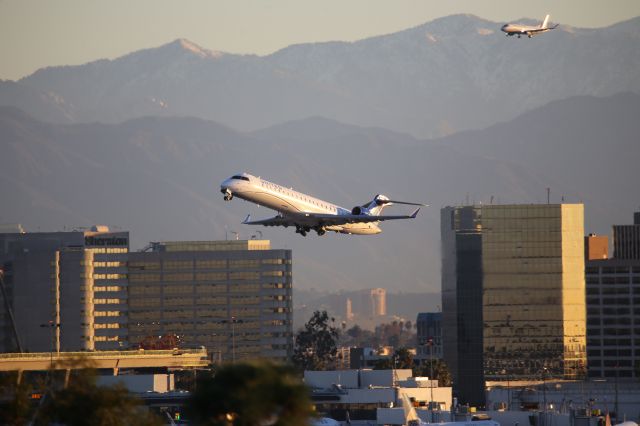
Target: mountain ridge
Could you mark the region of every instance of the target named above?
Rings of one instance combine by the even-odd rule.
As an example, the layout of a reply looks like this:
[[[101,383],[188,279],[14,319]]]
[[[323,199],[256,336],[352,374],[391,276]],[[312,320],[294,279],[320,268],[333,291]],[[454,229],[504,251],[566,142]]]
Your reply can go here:
[[[139,116],[195,116],[219,122],[241,131],[250,131],[293,120],[321,116],[364,127],[379,127],[411,134],[419,138],[443,136],[463,130],[483,128],[554,100],[582,94],[606,96],[623,91],[640,91],[640,68],[639,17],[604,28],[584,29],[562,26],[553,32],[525,40],[503,37],[498,24],[468,14],[440,18],[405,30],[349,42],[305,43],[286,47],[268,55],[243,55],[211,51],[185,39],[178,39],[158,47],[140,50],[111,60],[97,60],[84,65],[44,68],[14,83],[20,85],[8,89],[7,82],[0,82],[0,104],[18,106],[43,121],[76,123],[97,121],[120,122]]]

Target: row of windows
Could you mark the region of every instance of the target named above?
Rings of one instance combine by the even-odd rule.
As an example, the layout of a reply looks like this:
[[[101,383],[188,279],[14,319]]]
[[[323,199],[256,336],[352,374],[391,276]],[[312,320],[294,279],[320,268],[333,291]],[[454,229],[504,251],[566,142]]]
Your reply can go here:
[[[323,208],[332,212],[337,212],[336,207],[327,203],[321,201],[312,197],[297,192],[291,189],[287,189],[276,184],[266,181],[261,181],[262,187],[268,188],[274,191],[276,191],[306,202]]]
[[[632,345],[632,340],[627,338],[628,339],[598,339],[588,338],[587,341],[587,347],[608,346],[624,346],[628,347]],[[635,343],[635,347],[640,346],[640,340],[636,338]]]
[[[595,266],[590,266],[586,268],[586,274],[596,274],[600,273],[605,274],[623,274],[632,272],[632,273],[636,274],[636,273],[640,274],[640,266],[635,266],[631,267],[627,266],[605,266],[601,267]]]
[[[640,298],[638,297],[631,298],[625,297],[619,297],[617,298],[601,298],[603,299],[595,298],[587,298],[587,304],[592,306],[601,304],[604,305],[630,305],[632,304],[636,305],[640,304]]]
[[[127,279],[127,275],[125,274],[107,274],[101,273],[103,274],[93,274],[93,278],[94,280],[101,279],[115,280],[116,279]]]
[[[121,299],[117,299],[113,298],[114,299],[108,298],[101,298],[97,299],[94,299],[94,304],[117,304],[124,303]]]
[[[632,356],[632,349],[606,349],[601,351],[599,348],[594,350],[588,350],[588,357],[613,356]]]
[[[262,264],[278,265],[287,264],[291,264],[291,260],[279,258],[273,258],[269,259],[240,259],[236,260],[232,259],[228,260],[213,259],[203,260],[164,260],[162,263],[158,262],[128,262],[131,269],[149,270],[172,269],[191,269],[195,267],[197,269],[225,269],[228,267],[232,269],[245,268],[251,268],[258,267]],[[127,266],[125,262],[94,262],[94,266]]]
[[[640,307],[631,309],[627,307],[602,307],[604,308],[590,306],[587,310],[587,316],[605,316],[614,315],[618,316],[623,315],[631,315],[640,316]]]
[[[109,292],[126,291],[127,287],[117,286],[96,286],[94,287],[93,288],[94,292]]]
[[[631,277],[627,276],[605,276],[601,277],[593,276],[586,276],[586,283],[590,285],[597,284],[622,284],[627,285],[631,283],[636,284],[640,284],[640,276],[635,276]]]
[[[128,248],[85,248],[86,251],[92,252],[98,254],[103,253],[126,253],[128,252]]]
[[[97,342],[117,342],[120,340],[119,336],[95,336],[94,341]]]
[[[215,281],[240,280],[258,280],[260,277],[260,272],[243,271],[241,272],[210,272],[195,272],[195,279],[193,273],[165,273],[161,278],[160,274],[130,274],[129,277],[130,282],[157,282],[161,281],[169,282],[184,281],[188,282],[193,281]],[[262,277],[276,277],[291,276],[291,271],[286,272],[278,270],[274,271],[266,271],[262,272]],[[120,274],[119,278],[126,277]],[[115,279],[115,277],[107,278],[108,279]],[[95,274],[94,278],[98,279]],[[98,277],[103,279],[106,277]],[[109,274],[112,275],[119,275],[117,274]]]
[[[97,261],[93,262],[93,267],[126,267],[127,263],[126,262],[114,261],[104,262],[106,261]],[[84,264],[82,261],[80,265]]]
[[[118,323],[108,323],[104,324],[94,324],[94,328],[97,329],[116,329],[120,328],[120,324]]]
[[[589,325],[598,325],[602,324],[607,325],[631,325],[632,323],[631,318],[627,317],[609,317],[601,318],[597,317],[595,318],[588,318],[587,323]]]
[[[94,314],[95,317],[116,317],[121,315],[121,312],[119,311],[98,311],[94,312]]]

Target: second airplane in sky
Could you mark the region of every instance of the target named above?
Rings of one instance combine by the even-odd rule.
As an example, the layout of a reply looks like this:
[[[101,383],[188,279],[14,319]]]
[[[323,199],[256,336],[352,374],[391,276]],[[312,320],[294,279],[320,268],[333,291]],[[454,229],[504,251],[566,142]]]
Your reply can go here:
[[[319,235],[323,235],[327,231],[331,231],[346,234],[358,234],[362,235],[377,234],[382,232],[377,223],[387,220],[416,218],[419,208],[410,215],[381,215],[382,211],[385,207],[395,204],[422,206],[426,204],[397,201],[393,201],[382,195],[376,195],[372,201],[368,203],[349,210],[333,204],[276,184],[246,173],[242,173],[228,178],[221,183],[221,190],[226,201],[230,201],[235,196],[280,212],[274,217],[262,220],[250,221],[248,215],[243,223],[250,225],[279,226],[295,226],[296,232],[304,236],[313,229]]]

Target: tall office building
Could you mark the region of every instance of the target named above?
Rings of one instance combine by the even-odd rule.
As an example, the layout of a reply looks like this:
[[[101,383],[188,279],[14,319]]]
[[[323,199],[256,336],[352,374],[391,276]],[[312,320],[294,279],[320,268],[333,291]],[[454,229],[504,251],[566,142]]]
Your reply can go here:
[[[634,212],[634,225],[613,225],[613,231],[614,235],[613,240],[614,252],[613,257],[617,259],[640,259],[640,212]]]
[[[613,225],[614,242],[614,257],[609,259],[593,258],[586,258],[587,345],[589,377],[596,378],[622,379],[639,377],[637,360],[640,356],[640,298],[640,213],[636,212],[634,216],[634,225]]]
[[[386,300],[386,289],[382,288],[374,288],[370,289],[364,289],[353,292],[345,301],[348,305],[353,318],[357,318],[358,320],[371,319],[386,316],[387,309]]]
[[[451,370],[462,401],[484,405],[484,381],[547,378],[577,378],[583,376],[586,368],[585,331],[583,209],[581,204],[548,204],[544,205],[503,205],[448,207],[441,210],[443,325],[444,358]]]
[[[292,279],[291,250],[271,250],[269,240],[245,240],[241,241],[198,241],[153,243],[150,251],[129,253],[129,340],[133,347],[154,336],[174,335],[182,347],[205,347],[215,360],[229,361],[261,357],[282,360],[288,359],[292,353]]]
[[[119,349],[127,346],[126,312],[127,300],[126,257],[129,250],[129,232],[110,232],[107,227],[100,226],[88,231],[27,233],[21,232],[0,233],[0,266],[3,270],[8,306],[14,312],[16,328],[24,350],[34,352]],[[17,348],[9,315],[3,303],[0,318],[0,352],[14,352]]]

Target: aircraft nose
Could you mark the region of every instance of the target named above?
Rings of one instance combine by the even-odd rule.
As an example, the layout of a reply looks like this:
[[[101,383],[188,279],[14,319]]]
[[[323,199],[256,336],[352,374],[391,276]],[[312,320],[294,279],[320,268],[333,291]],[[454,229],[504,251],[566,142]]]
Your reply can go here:
[[[229,189],[232,185],[232,180],[229,178],[227,178],[220,184],[220,188],[222,192],[223,192]]]

